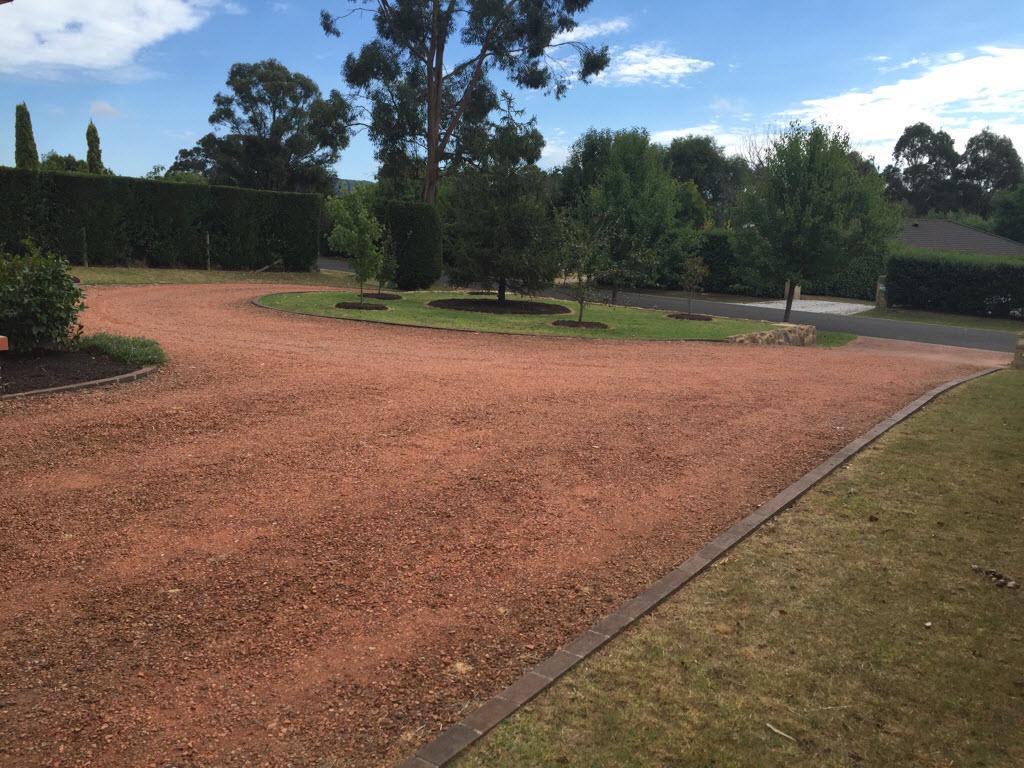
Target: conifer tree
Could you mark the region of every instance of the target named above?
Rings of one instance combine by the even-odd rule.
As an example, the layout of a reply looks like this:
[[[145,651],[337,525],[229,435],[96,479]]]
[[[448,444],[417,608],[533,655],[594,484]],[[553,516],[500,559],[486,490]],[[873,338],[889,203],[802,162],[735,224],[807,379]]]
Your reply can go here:
[[[87,147],[87,159],[88,173],[100,175],[105,172],[103,166],[99,135],[94,123],[90,120],[86,133]]]
[[[34,137],[30,116],[27,106],[24,102],[16,106],[15,145],[15,166],[20,169],[39,170],[39,156]]]

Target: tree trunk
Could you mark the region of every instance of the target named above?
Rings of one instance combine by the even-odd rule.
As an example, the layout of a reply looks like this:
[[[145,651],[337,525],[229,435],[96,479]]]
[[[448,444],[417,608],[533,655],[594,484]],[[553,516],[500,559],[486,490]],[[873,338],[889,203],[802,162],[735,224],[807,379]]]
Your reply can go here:
[[[790,280],[786,300],[786,304],[783,321],[787,323],[790,322],[791,312],[795,294],[797,282],[796,280]]]
[[[498,284],[498,304],[504,304],[506,300],[506,281],[504,277],[500,277]]]

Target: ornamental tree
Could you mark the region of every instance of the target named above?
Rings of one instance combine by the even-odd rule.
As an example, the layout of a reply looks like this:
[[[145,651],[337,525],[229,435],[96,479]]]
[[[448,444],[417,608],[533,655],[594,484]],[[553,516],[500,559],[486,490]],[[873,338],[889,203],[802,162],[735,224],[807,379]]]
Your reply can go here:
[[[736,216],[738,253],[748,273],[779,286],[789,280],[784,320],[789,322],[796,285],[806,281],[826,282],[850,259],[868,249],[882,248],[898,227],[899,217],[895,207],[885,202],[882,178],[872,169],[866,169],[851,150],[847,134],[821,125],[805,126],[794,122],[785,132],[773,139],[755,170],[752,184],[738,198]]]
[[[592,0],[353,0],[358,7],[340,16],[322,10],[321,25],[327,35],[340,36],[342,18],[361,11],[373,14],[376,37],[344,61],[344,79],[366,101],[369,133],[385,175],[418,176],[422,182],[422,200],[435,203],[441,177],[474,156],[473,149],[485,132],[487,117],[499,104],[489,75],[499,73],[521,88],[553,91],[558,98],[565,94],[573,77],[585,82],[608,66],[608,47],[594,47],[572,37],[576,16],[590,5]],[[568,48],[574,56],[572,62],[554,52]]]
[[[16,168],[28,170],[39,170],[39,156],[34,137],[30,114],[27,106],[24,102],[16,106],[15,133],[15,164]]]
[[[362,194],[354,193],[338,198],[329,198],[326,204],[327,212],[334,226],[328,240],[331,248],[347,256],[360,288],[360,301],[364,295],[364,284],[368,281],[379,277],[384,264],[384,253],[382,247],[382,229]]]
[[[86,161],[87,165],[88,173],[99,175],[106,173],[102,161],[102,156],[98,131],[94,123],[90,120],[89,124],[86,131],[87,151],[87,157]]]

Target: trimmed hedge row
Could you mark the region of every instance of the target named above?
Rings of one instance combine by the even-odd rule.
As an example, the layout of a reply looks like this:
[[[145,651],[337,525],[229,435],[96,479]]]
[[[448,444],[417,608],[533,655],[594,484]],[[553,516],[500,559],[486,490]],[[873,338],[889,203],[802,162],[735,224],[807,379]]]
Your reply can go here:
[[[24,239],[31,239],[45,250],[57,252],[75,264],[82,264],[87,253],[89,265],[120,266],[141,263],[150,267],[205,268],[207,264],[206,236],[210,237],[211,265],[224,269],[257,269],[281,261],[285,271],[309,271],[318,258],[322,201],[319,195],[286,193],[228,187],[182,184],[125,177],[26,171],[0,167],[0,249],[17,250]]]
[[[436,206],[421,202],[391,202],[386,206],[385,225],[390,235],[396,265],[395,284],[401,290],[418,290],[428,288],[441,276],[443,270],[442,251],[442,231]]]
[[[890,256],[886,277],[886,294],[889,305],[927,310],[995,317],[1020,317],[1024,310],[1024,259],[977,254],[909,249],[902,249]]]

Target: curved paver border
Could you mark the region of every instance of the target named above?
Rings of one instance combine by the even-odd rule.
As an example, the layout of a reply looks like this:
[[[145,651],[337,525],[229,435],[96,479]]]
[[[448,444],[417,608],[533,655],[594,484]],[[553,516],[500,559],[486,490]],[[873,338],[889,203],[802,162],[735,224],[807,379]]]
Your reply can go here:
[[[160,366],[154,365],[116,376],[55,387],[8,394],[0,396],[1,401],[68,392],[85,389],[114,385],[142,379],[157,370]]]
[[[851,442],[743,519],[722,533],[639,595],[633,598],[577,636],[553,654],[532,667],[511,685],[422,747],[411,757],[400,764],[399,768],[439,768],[453,759],[505,719],[524,706],[563,675],[666,600],[766,522],[791,505],[815,485],[886,432],[950,389],[1003,368],[990,368],[941,384],[918,398]]]

